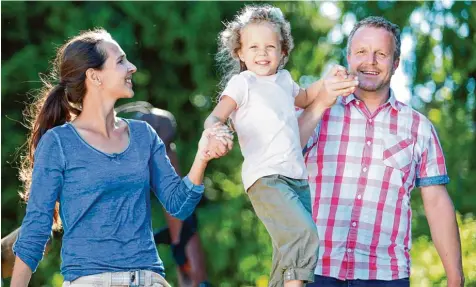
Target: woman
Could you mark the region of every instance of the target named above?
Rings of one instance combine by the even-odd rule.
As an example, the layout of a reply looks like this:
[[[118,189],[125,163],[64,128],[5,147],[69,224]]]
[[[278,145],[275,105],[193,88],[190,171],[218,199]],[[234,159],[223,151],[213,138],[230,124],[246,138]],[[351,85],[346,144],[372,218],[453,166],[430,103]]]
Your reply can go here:
[[[14,250],[16,257],[11,286],[26,286],[41,259],[53,222],[62,224],[64,229],[61,270],[65,280],[63,286],[108,286],[123,285],[146,286],[169,286],[163,277],[164,269],[155,247],[150,218],[150,189],[155,194],[170,214],[181,219],[188,217],[199,201],[203,192],[203,174],[209,160],[224,155],[232,146],[232,136],[219,127],[205,130],[199,143],[195,159],[188,175],[182,179],[176,173],[166,155],[166,147],[154,130],[146,122],[117,118],[114,112],[114,104],[119,98],[133,98],[132,77],[137,68],[128,60],[120,47],[104,29],[84,32],[70,40],[58,50],[55,62],[55,70],[59,77],[59,84],[53,87],[47,83],[43,97],[32,107],[36,112],[29,141],[29,153],[21,175],[26,184],[24,197],[28,202],[26,213]],[[208,136],[214,136],[222,142],[219,150],[208,150]],[[60,208],[55,208],[56,202],[60,203]]]

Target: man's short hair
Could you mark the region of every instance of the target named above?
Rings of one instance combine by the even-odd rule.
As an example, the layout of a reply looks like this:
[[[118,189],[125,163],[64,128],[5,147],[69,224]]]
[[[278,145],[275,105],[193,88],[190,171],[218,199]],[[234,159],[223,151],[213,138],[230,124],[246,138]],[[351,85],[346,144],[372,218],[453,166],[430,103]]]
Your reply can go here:
[[[382,28],[393,34],[395,42],[394,60],[400,58],[401,44],[400,30],[399,26],[393,23],[382,17],[378,16],[370,16],[358,22],[354,27],[350,33],[347,43],[347,55],[351,54],[350,53],[350,48],[352,39],[355,33],[359,28],[363,27],[367,27]]]

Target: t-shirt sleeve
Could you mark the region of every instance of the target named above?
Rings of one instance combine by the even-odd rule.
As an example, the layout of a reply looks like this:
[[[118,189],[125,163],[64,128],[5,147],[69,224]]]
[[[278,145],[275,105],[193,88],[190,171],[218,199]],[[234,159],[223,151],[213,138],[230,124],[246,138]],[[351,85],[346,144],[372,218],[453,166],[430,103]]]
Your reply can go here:
[[[245,77],[242,75],[234,75],[229,81],[220,96],[220,100],[225,95],[233,99],[236,103],[238,108],[242,106],[246,101],[247,84],[246,81]]]
[[[283,69],[282,72],[284,75],[286,82],[288,82],[290,84],[291,88],[291,93],[293,98],[295,98],[299,93],[301,89],[301,88],[293,79],[291,75],[288,70]]]

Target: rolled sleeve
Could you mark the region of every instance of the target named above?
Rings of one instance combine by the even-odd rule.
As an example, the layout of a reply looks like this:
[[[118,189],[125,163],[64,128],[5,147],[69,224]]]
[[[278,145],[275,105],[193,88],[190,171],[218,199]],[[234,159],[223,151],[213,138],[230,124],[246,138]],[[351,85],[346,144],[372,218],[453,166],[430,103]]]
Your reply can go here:
[[[421,178],[417,178],[416,181],[416,186],[418,187],[422,187],[434,185],[448,184],[449,182],[449,177],[446,175],[440,175],[442,176],[437,176]]]
[[[33,272],[35,272],[43,256],[46,245],[52,230],[54,208],[56,203],[59,198],[59,194],[63,184],[64,159],[57,135],[52,131],[48,131],[41,139],[34,156],[34,164],[29,198],[26,210],[26,214],[21,226],[18,237],[13,247],[14,254],[27,264]]]
[[[193,184],[190,180],[188,176],[185,176],[183,179],[183,181],[187,188],[191,191],[195,193],[202,194],[203,194],[204,190],[204,186],[203,184],[197,185]]]
[[[185,199],[178,210],[174,213],[170,213],[171,215],[180,219],[184,220],[190,216],[200,201],[204,191],[204,184],[198,185],[194,185],[186,175],[182,180],[183,184],[186,186],[186,190],[182,192],[186,195]]]
[[[436,185],[445,184],[449,183],[449,178],[447,172],[443,151],[436,132],[435,128],[431,124],[431,132],[429,138],[426,142],[426,144],[423,148],[423,152],[419,163],[416,170],[416,181],[415,183],[417,187]]]

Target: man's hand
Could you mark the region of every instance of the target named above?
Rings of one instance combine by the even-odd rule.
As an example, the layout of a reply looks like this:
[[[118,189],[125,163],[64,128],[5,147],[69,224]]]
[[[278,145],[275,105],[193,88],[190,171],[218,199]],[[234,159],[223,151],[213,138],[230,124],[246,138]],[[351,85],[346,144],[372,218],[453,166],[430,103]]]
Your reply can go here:
[[[325,109],[329,108],[336,103],[337,97],[342,96],[347,96],[355,92],[359,82],[356,77],[349,75],[345,67],[339,65],[335,65],[325,76],[323,80],[322,87],[317,91],[317,96],[315,100],[315,105],[318,105]]]

